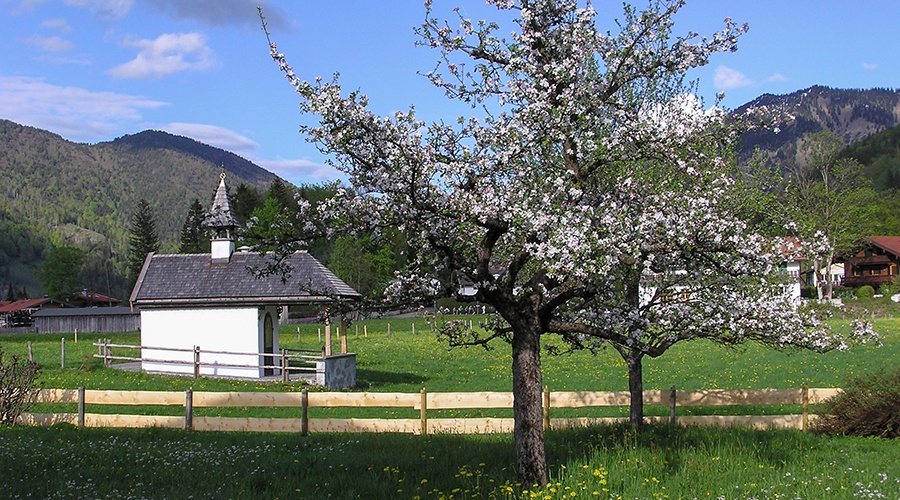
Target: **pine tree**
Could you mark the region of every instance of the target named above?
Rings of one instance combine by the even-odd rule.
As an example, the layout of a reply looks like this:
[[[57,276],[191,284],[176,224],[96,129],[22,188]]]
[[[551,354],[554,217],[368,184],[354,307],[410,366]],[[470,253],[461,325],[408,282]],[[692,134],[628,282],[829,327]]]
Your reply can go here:
[[[195,198],[191,205],[181,230],[181,235],[179,253],[208,253],[210,250],[210,237],[209,232],[203,225],[206,214],[199,200]]]
[[[147,200],[141,198],[133,215],[129,236],[128,271],[131,288],[134,284],[141,270],[147,253],[159,251],[159,241],[152,208]]]
[[[265,195],[266,199],[274,199],[278,201],[280,206],[289,210],[290,214],[296,212],[296,203],[294,200],[293,193],[284,182],[281,178],[275,178],[271,183]]]
[[[234,193],[230,195],[233,210],[239,221],[243,224],[249,219],[253,211],[263,206],[263,197],[257,189],[242,182],[237,187]]]
[[[15,301],[15,292],[13,286],[13,285],[10,281],[9,285],[6,298],[6,301],[11,302]]]

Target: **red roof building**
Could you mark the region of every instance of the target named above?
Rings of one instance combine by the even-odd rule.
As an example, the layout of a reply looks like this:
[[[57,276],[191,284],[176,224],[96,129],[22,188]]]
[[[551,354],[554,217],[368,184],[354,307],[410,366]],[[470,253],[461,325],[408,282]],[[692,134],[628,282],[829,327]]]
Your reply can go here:
[[[30,315],[39,310],[46,308],[56,308],[67,307],[67,305],[56,300],[44,297],[37,299],[23,299],[0,306],[0,327],[17,327],[30,326],[34,323]]]

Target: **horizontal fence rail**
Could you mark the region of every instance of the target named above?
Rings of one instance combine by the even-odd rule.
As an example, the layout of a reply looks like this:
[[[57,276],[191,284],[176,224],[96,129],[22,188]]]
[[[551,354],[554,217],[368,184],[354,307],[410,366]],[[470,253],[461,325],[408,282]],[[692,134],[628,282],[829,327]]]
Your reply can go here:
[[[20,419],[23,424],[50,425],[61,422],[90,427],[170,427],[190,430],[285,432],[391,432],[418,434],[443,433],[472,434],[513,432],[513,418],[428,418],[429,410],[512,409],[513,393],[499,392],[465,392],[429,393],[424,389],[418,393],[323,392],[226,392],[90,390],[80,389],[42,389],[36,403],[77,403],[78,413],[26,413]],[[669,417],[648,417],[652,421],[667,421],[674,424],[735,425],[763,428],[776,427],[807,429],[810,420],[809,405],[820,403],[838,393],[840,389],[810,389],[806,385],[798,389],[710,390],[686,391],[666,390],[644,391],[644,404],[669,406]],[[586,392],[552,392],[546,387],[543,394],[544,428],[549,429],[571,428],[625,420],[621,417],[594,417],[550,418],[553,410],[567,408],[626,406],[630,403],[629,393],[624,391]],[[713,407],[735,405],[802,405],[801,413],[788,415],[721,416],[676,416],[675,408],[695,406]],[[419,418],[308,418],[309,407],[405,408],[419,411]],[[193,416],[193,408],[224,408],[229,407],[296,407],[300,418],[274,418]],[[183,406],[185,416],[135,415],[118,415],[87,413],[86,405]]]

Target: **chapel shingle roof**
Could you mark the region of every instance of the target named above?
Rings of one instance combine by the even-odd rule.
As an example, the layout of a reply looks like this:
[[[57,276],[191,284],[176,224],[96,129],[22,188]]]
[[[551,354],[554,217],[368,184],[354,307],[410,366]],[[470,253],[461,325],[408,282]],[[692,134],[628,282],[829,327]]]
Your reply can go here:
[[[286,263],[293,270],[285,280],[279,275],[257,278],[248,269],[252,267],[264,267],[267,258],[256,253],[236,252],[226,262],[212,261],[209,254],[149,254],[130,298],[134,306],[223,305],[301,304],[342,300],[358,300],[361,296],[308,253],[298,252],[292,255]]]
[[[225,183],[225,174],[223,172],[220,178],[220,182],[216,191],[213,202],[204,222],[207,227],[214,228],[232,228],[240,226],[232,208]]]

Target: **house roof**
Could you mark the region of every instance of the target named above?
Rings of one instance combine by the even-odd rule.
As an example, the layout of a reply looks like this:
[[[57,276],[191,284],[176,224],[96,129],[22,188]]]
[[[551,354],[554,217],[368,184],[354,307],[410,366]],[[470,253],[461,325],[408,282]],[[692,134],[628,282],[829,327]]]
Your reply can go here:
[[[133,310],[129,307],[92,307],[90,308],[63,308],[43,309],[34,313],[32,317],[36,318],[43,317],[101,316],[124,316],[139,315],[139,310]]]
[[[46,305],[51,304],[60,307],[66,307],[66,305],[58,301],[45,297],[44,298],[32,299],[25,299],[12,302],[2,306],[0,306],[0,313],[8,313],[22,310],[39,308]]]
[[[278,275],[256,278],[248,269],[255,267],[260,268],[266,265],[266,257],[255,253],[236,252],[226,261],[212,261],[210,254],[149,254],[130,298],[133,305],[142,307],[168,306],[209,305],[221,306],[241,305],[299,304],[361,299],[360,294],[346,284],[307,252],[295,252],[285,263],[293,271],[283,279]]]
[[[781,239],[778,248],[778,252],[789,261],[793,262],[806,261],[805,252],[802,251],[802,241],[798,238],[793,236],[789,236]]]
[[[92,302],[105,303],[117,303],[121,302],[117,299],[93,292],[80,291],[75,293],[74,296],[79,299]]]
[[[881,248],[886,251],[895,255],[896,256],[900,256],[900,236],[871,236],[867,238],[874,245]]]

